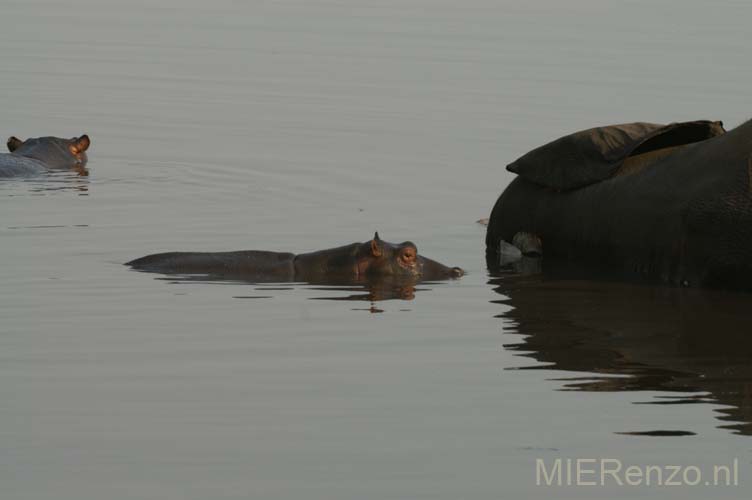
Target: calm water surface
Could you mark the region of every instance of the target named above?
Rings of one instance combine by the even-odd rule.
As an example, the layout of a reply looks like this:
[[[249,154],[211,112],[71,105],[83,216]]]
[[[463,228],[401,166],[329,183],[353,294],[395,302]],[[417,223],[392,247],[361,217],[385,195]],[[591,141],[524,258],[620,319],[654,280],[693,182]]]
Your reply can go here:
[[[649,1],[510,2],[478,0],[182,2],[18,1],[4,1],[0,18],[1,136],[91,135],[90,176],[64,175],[0,182],[0,497],[12,499],[247,498],[628,498],[637,497],[746,498],[752,479],[752,349],[747,330],[750,296],[489,274],[483,258],[484,227],[473,223],[487,213],[511,177],[502,167],[531,148],[572,130],[613,122],[723,119],[730,128],[750,117],[749,2]],[[422,254],[469,271],[460,281],[420,285],[411,300],[373,301],[364,289],[174,280],[128,270],[122,262],[156,251],[262,249],[301,252],[368,239],[377,229],[386,241],[415,240]],[[536,487],[535,459],[611,457],[629,464],[724,465],[738,458],[740,487],[632,488]]]

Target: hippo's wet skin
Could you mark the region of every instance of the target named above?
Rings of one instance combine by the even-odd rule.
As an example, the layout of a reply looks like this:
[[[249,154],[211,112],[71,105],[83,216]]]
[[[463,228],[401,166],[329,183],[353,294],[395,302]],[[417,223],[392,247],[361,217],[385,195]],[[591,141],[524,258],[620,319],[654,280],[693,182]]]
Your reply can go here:
[[[149,255],[132,261],[125,264],[139,270],[167,274],[197,274],[237,278],[261,282],[304,282],[315,283],[338,282],[362,282],[374,279],[390,278],[417,281],[427,281],[448,279],[460,277],[465,273],[458,267],[448,267],[418,254],[416,246],[410,242],[395,244],[383,241],[376,233],[373,239],[364,243],[355,243],[345,246],[297,255],[290,253],[250,250],[242,251],[202,253],[190,252],[172,252]]]
[[[41,174],[50,170],[78,170],[82,172],[87,161],[86,151],[90,144],[90,139],[86,134],[76,138],[68,139],[49,137],[31,138],[23,141],[15,137],[10,137],[7,142],[9,153],[0,154],[0,178]]]
[[[724,134],[719,122],[691,122],[660,127],[648,124],[630,124],[596,128],[569,135],[534,150],[509,165],[508,169],[518,174],[499,197],[490,217],[486,240],[489,266],[498,265],[503,241],[511,244],[534,242],[542,255],[544,269],[549,264],[573,265],[609,274],[618,279],[647,281],[687,287],[721,288],[752,291],[752,124],[752,120]]]

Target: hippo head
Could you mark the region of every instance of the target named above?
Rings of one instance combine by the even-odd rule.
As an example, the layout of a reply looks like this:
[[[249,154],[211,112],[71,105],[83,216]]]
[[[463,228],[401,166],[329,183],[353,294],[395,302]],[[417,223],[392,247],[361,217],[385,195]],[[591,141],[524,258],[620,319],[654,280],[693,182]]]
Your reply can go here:
[[[361,245],[356,256],[357,275],[370,277],[391,276],[420,277],[422,271],[422,266],[418,258],[416,246],[411,242],[405,242],[398,245],[381,240],[377,231],[373,239]]]
[[[361,245],[358,252],[356,265],[358,276],[381,277],[389,276],[400,277],[407,277],[419,279],[438,279],[455,278],[463,275],[464,271],[459,268],[449,268],[432,260],[419,255],[416,245],[410,241],[397,244],[382,241],[376,231],[373,239]]]
[[[30,138],[24,141],[14,137],[10,137],[7,142],[7,147],[11,153],[22,156],[35,159],[45,164],[48,168],[67,169],[80,168],[84,167],[87,161],[86,151],[90,144],[90,138],[85,134],[79,137],[70,139],[51,137]]]

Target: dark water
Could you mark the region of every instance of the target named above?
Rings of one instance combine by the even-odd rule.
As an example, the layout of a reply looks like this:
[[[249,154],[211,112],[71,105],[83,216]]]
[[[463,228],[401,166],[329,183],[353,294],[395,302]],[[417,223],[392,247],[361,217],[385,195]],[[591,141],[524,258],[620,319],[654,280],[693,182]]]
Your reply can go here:
[[[554,369],[578,373],[560,377],[563,390],[596,392],[657,391],[670,393],[647,398],[644,404],[665,405],[683,405],[697,403],[715,403],[724,407],[717,409],[717,425],[740,435],[752,434],[752,344],[746,323],[750,302],[745,294],[654,287],[604,282],[551,280],[542,275],[522,277],[502,276],[490,281],[502,298],[495,302],[514,307],[500,316],[511,323],[514,331],[526,335],[522,341],[505,344],[505,348],[540,362],[522,369]],[[692,429],[672,429],[623,429],[632,433],[675,433],[696,434]]]
[[[752,298],[742,295],[486,273],[481,219],[511,178],[502,166],[533,147],[572,130],[613,122],[722,119],[730,128],[749,118],[749,4],[745,2],[565,2],[427,1],[95,2],[4,2],[0,18],[1,136],[91,135],[90,176],[65,174],[0,182],[0,499],[176,498],[519,498],[746,497],[752,459],[749,369],[752,353],[746,330]],[[469,271],[460,281],[424,284],[400,293],[349,286],[257,285],[241,282],[174,279],[131,271],[121,263],[158,251],[258,249],[303,252],[369,239],[376,229],[388,241],[414,240],[422,254]],[[535,459],[604,457],[635,464],[725,465],[738,458],[740,487],[540,487],[535,484]]]

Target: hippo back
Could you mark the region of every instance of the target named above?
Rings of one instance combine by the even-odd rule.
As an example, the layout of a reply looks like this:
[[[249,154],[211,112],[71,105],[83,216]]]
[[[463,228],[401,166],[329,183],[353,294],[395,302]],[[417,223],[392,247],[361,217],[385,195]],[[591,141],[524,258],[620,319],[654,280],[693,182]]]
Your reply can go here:
[[[21,176],[34,175],[39,174],[47,170],[44,164],[38,160],[17,155],[4,153],[0,155],[0,178],[5,178]]]
[[[291,253],[249,250],[225,252],[170,252],[148,255],[125,264],[139,270],[167,274],[194,274],[242,278],[273,282],[285,282],[294,280],[294,271],[293,262],[295,255]]]

